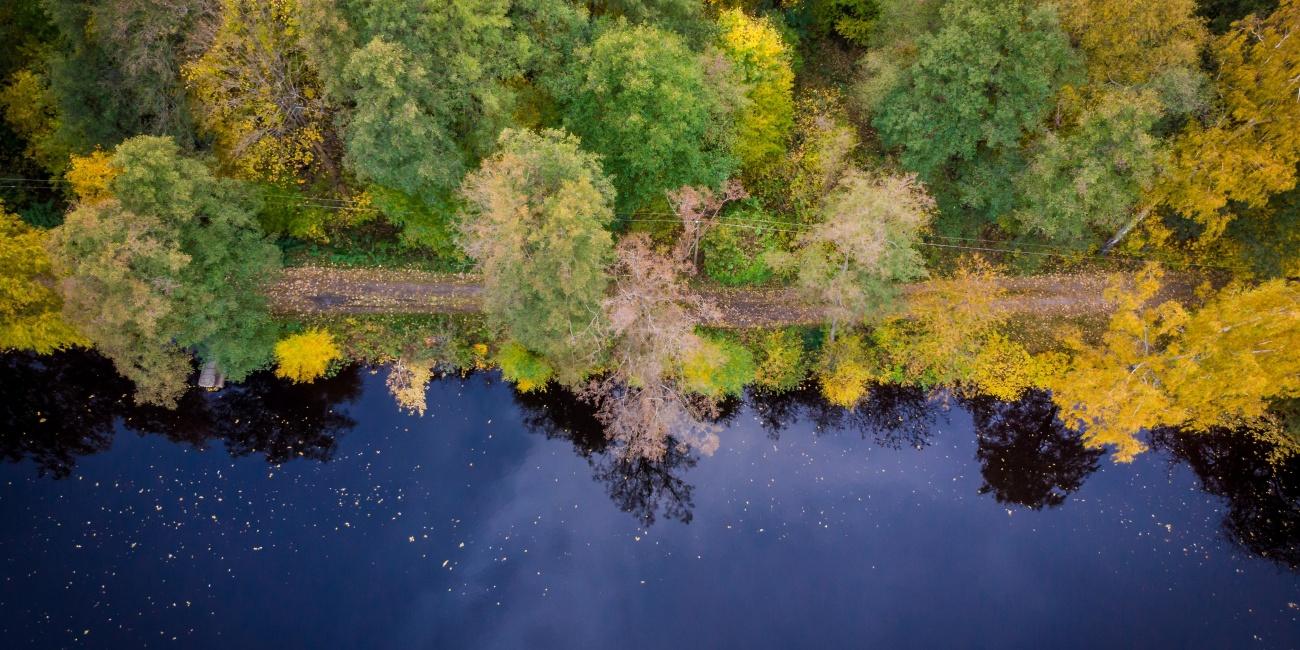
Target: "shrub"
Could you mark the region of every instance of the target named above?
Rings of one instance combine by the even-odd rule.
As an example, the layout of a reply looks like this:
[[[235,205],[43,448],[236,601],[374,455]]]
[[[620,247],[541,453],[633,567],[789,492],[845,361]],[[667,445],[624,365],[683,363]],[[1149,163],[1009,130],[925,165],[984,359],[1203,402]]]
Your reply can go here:
[[[804,348],[803,340],[798,331],[792,328],[762,332],[757,343],[758,352],[757,357],[758,361],[754,379],[754,384],[760,388],[774,392],[783,392],[795,389],[803,382],[808,370]]]
[[[506,380],[512,382],[520,392],[530,392],[536,390],[543,390],[554,375],[554,369],[544,358],[530,351],[518,343],[513,341],[503,344],[497,354],[495,360]]]
[[[818,371],[818,379],[822,394],[832,404],[846,408],[852,409],[866,397],[871,383],[877,379],[876,365],[873,352],[860,335],[846,335],[824,346],[821,366]]]
[[[987,339],[974,360],[970,383],[981,392],[1003,401],[1016,401],[1030,388],[1045,388],[1051,378],[1064,370],[1063,358],[1055,354],[1032,355],[1022,346],[995,332]]]
[[[780,243],[774,218],[755,202],[750,201],[727,213],[720,219],[721,223],[710,229],[701,240],[704,272],[712,279],[727,286],[735,286],[761,284],[772,279],[775,273],[765,261],[765,253],[780,249]]]
[[[277,362],[276,376],[298,383],[307,383],[326,375],[331,363],[341,358],[341,353],[332,336],[327,330],[311,329],[304,332],[290,336],[278,342],[275,347],[275,355]]]
[[[756,369],[754,358],[748,349],[733,341],[703,338],[700,345],[682,359],[680,367],[680,379],[684,389],[715,399],[728,395],[740,395],[744,387],[754,380]]]

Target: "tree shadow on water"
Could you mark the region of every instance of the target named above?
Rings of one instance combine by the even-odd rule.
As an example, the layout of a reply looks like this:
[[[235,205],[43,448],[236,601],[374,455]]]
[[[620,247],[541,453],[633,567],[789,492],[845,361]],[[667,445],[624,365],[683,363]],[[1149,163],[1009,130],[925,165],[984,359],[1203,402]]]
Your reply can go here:
[[[308,384],[291,384],[263,371],[213,394],[195,388],[184,394],[175,410],[136,405],[132,400],[133,384],[117,375],[111,363],[93,352],[75,350],[42,356],[14,352],[0,356],[0,457],[12,462],[33,461],[39,475],[65,479],[72,474],[78,457],[104,452],[112,446],[116,422],[140,435],[157,435],[204,450],[220,440],[232,457],[262,455],[270,464],[280,464],[299,457],[325,462],[332,458],[339,438],[357,424],[339,408],[359,397],[362,385],[358,369],[350,366],[333,377]]]
[[[1227,511],[1222,524],[1226,537],[1234,544],[1250,553],[1273,561],[1293,571],[1300,570],[1300,455],[1279,461],[1271,459],[1272,446],[1243,431],[1187,432],[1165,429],[1151,432],[1152,449],[1168,450],[1174,462],[1187,463],[1197,476],[1203,490],[1226,499]]]
[[[551,439],[570,440],[576,454],[586,459],[592,470],[594,480],[602,485],[616,507],[629,514],[647,528],[662,518],[689,524],[693,517],[693,487],[682,476],[698,462],[695,454],[670,440],[665,457],[659,461],[651,461],[640,458],[624,458],[618,447],[608,440],[603,426],[596,416],[596,407],[563,388],[553,385],[546,390],[527,393],[513,392],[516,404],[520,409],[525,427],[531,432]],[[723,419],[734,416],[734,405],[729,415],[724,411]]]
[[[976,453],[984,483],[979,494],[992,494],[999,503],[1014,504],[1037,510],[1059,506],[1097,469],[1103,450],[1085,448],[1079,433],[1071,430],[1058,419],[1056,407],[1047,393],[1032,391],[1016,402],[1004,402],[988,397],[965,398],[960,402],[972,414],[978,446]]]

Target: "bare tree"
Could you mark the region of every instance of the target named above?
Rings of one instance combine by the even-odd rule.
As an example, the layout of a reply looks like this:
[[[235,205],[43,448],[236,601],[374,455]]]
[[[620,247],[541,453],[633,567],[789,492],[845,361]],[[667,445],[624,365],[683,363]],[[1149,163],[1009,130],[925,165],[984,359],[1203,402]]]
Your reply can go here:
[[[687,186],[668,192],[668,199],[676,215],[682,221],[683,231],[677,241],[673,251],[673,258],[679,260],[690,260],[691,264],[685,270],[693,274],[697,273],[699,262],[699,244],[706,232],[716,225],[718,216],[727,203],[748,198],[749,194],[738,179],[732,179],[727,181],[718,192],[707,188]]]
[[[693,329],[703,316],[713,314],[715,309],[687,287],[679,275],[689,263],[654,252],[648,236],[642,233],[627,236],[619,243],[614,273],[615,291],[603,304],[613,338],[611,373],[588,384],[581,396],[598,407],[597,416],[605,427],[607,437],[620,443],[625,457],[659,460],[666,455],[670,439],[710,454],[717,446],[716,428],[706,422],[714,404],[688,396],[672,378],[672,366],[703,343]]]

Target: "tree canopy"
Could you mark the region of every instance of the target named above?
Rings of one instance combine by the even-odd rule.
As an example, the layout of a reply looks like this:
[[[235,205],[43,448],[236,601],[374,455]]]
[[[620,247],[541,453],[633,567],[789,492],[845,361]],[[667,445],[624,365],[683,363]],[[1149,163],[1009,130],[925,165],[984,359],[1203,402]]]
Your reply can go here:
[[[901,164],[935,187],[945,211],[970,209],[990,220],[1010,206],[1010,177],[1019,167],[1019,147],[1024,138],[1041,130],[1052,107],[1052,97],[1061,85],[1073,79],[1078,62],[1051,6],[1024,1],[954,0],[942,8],[942,25],[937,33],[920,38],[918,60],[909,69],[907,81],[886,97],[874,121],[886,146],[899,147]]]
[[[591,46],[580,50],[566,85],[571,89],[564,116],[565,127],[581,138],[584,146],[599,155],[617,190],[617,212],[624,216],[662,196],[664,191],[687,185],[718,187],[734,168],[730,140],[732,127],[728,110],[716,84],[708,78],[701,56],[690,51],[678,35],[650,26],[615,24],[595,39]]]
[[[47,234],[24,223],[0,206],[0,351],[29,350],[44,354],[76,345],[84,345],[89,342],[62,318],[62,300],[56,290],[56,282],[45,246]]]
[[[216,179],[202,163],[182,156],[177,145],[169,139],[142,135],[117,146],[111,164],[120,171],[110,184],[113,198],[80,204],[51,235],[51,253],[56,270],[63,276],[64,313],[137,387],[137,401],[171,405],[183,390],[191,363],[187,348],[194,347],[204,361],[215,361],[232,380],[239,380],[268,361],[270,329],[259,287],[279,262],[279,254],[255,228],[252,205],[235,181]]]
[[[467,207],[462,223],[462,245],[477,261],[486,285],[485,308],[518,343],[553,360],[560,381],[574,382],[597,363],[603,322],[599,306],[609,280],[604,267],[612,260],[612,237],[606,229],[612,222],[614,193],[597,157],[580,149],[578,139],[561,131],[506,130],[501,136],[499,153],[485,160],[480,169],[467,177],[462,190]]]

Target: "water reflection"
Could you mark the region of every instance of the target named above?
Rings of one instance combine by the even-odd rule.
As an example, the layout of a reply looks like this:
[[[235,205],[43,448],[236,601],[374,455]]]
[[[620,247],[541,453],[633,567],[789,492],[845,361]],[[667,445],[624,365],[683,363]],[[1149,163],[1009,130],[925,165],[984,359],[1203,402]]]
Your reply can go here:
[[[1228,539],[1252,554],[1270,559],[1291,569],[1300,569],[1300,458],[1294,457],[1279,466],[1269,461],[1270,447],[1239,432],[1183,433],[1172,430],[1154,431],[1151,438],[1153,448],[1167,450],[1175,461],[1187,463],[1198,477],[1204,491],[1226,498],[1228,511],[1222,523]]]
[[[698,462],[694,454],[670,440],[664,460],[653,462],[640,458],[633,460],[626,459],[610,444],[596,415],[596,406],[559,387],[551,386],[547,391],[526,393],[513,392],[515,402],[520,408],[526,429],[549,439],[565,439],[571,442],[576,453],[586,459],[593,472],[593,479],[602,485],[612,501],[620,510],[633,516],[645,526],[652,526],[660,517],[689,524],[693,517],[693,486],[684,480],[683,475]],[[728,409],[720,409],[720,419],[730,420],[738,410],[739,400]]]
[[[631,515],[647,527],[653,525],[659,516],[684,523],[692,522],[694,508],[693,495],[694,487],[682,478],[686,471],[696,466],[698,459],[679,445],[671,443],[662,461],[653,462],[642,458],[628,459],[618,455],[608,454],[593,460],[593,478],[604,486],[609,497],[620,510]]]
[[[325,462],[333,456],[339,438],[357,424],[339,408],[359,397],[363,385],[357,368],[348,368],[332,378],[301,386],[281,381],[269,373],[258,373],[215,394],[195,389],[185,394],[175,410],[137,406],[131,398],[132,385],[113,371],[112,364],[98,355],[78,350],[40,357],[23,353],[0,355],[0,394],[4,395],[0,409],[0,454],[11,463],[31,459],[39,474],[62,478],[70,476],[78,458],[107,450],[113,442],[114,423],[119,418],[125,429],[144,435],[158,435],[202,449],[220,440],[232,456],[261,455],[274,465],[301,457]]]
[[[980,494],[992,494],[999,503],[1018,504],[1035,510],[1062,505],[1069,494],[1078,490],[1088,476],[1097,470],[1103,451],[1084,447],[1080,434],[1064,426],[1057,417],[1057,410],[1047,393],[1030,392],[1017,402],[1009,403],[986,397],[964,399],[961,404],[972,413],[978,442],[977,454],[984,482]]]
[[[806,386],[798,390],[780,394],[772,394],[759,391],[750,392],[749,399],[768,437],[776,441],[785,429],[795,422],[804,419],[811,420],[818,432],[845,430],[860,432],[864,439],[869,437],[879,446],[896,449],[906,447],[921,449],[929,445],[938,416],[944,411],[943,397],[918,387],[884,385],[873,387],[866,399],[852,411],[828,404],[814,386]]]
[[[71,474],[77,458],[106,450],[112,442],[114,420],[124,399],[128,399],[133,386],[115,373],[111,363],[98,355],[74,353],[45,356],[23,353],[0,354],[0,442],[0,453],[8,462],[33,461],[40,475],[64,478]]]
[[[337,447],[337,440],[356,426],[356,422],[338,407],[354,401],[360,396],[362,388],[361,374],[357,368],[352,368],[328,379],[307,384],[291,384],[278,380],[269,373],[258,373],[240,385],[221,391],[212,402],[214,434],[225,441],[227,449],[232,456],[263,454],[270,463],[282,463],[298,456],[324,462],[331,459]]]
[[[364,388],[359,368],[350,368],[332,378],[306,385],[288,384],[264,373],[217,393],[190,391],[175,411],[138,407],[131,401],[131,384],[117,376],[109,362],[90,352],[71,352],[43,357],[18,352],[0,356],[0,457],[10,462],[32,461],[41,476],[70,477],[80,457],[103,452],[111,446],[116,423],[141,435],[156,435],[200,448],[220,443],[233,456],[261,456],[274,465],[300,457],[326,463],[335,456],[339,439],[357,425],[342,406],[357,400]],[[1228,537],[1245,550],[1294,569],[1300,568],[1300,459],[1276,467],[1268,461],[1269,448],[1242,432],[1190,435],[1161,430],[1152,435],[1153,447],[1195,471],[1206,491],[1226,498],[1227,510],[1223,525]],[[1037,510],[1061,506],[1097,469],[1103,452],[1085,448],[1078,435],[1061,425],[1048,395],[1035,392],[1012,404],[985,398],[960,399],[958,405],[972,413],[984,493],[1001,502]],[[702,459],[672,443],[663,462],[622,459],[605,436],[592,405],[554,386],[545,393],[514,394],[525,428],[534,433],[569,442],[614,504],[647,527],[663,519],[689,523],[694,515],[694,487],[687,478]],[[925,447],[946,404],[924,390],[902,387],[879,387],[853,412],[827,405],[812,388],[779,395],[752,393],[746,402],[770,438],[777,439],[797,421],[811,422],[818,433],[850,429],[885,447]],[[719,423],[732,422],[743,409],[739,400],[719,408]]]

